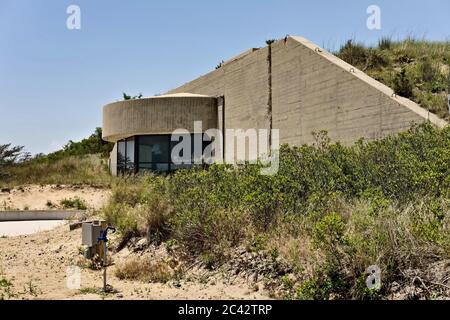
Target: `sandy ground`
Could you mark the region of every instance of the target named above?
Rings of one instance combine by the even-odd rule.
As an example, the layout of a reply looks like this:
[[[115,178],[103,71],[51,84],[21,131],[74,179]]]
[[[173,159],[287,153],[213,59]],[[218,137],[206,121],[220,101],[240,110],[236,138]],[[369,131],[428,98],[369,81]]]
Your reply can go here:
[[[101,208],[108,198],[110,191],[108,190],[84,186],[59,186],[55,185],[41,186],[32,185],[13,189],[8,192],[0,192],[0,210],[45,210],[49,209],[48,202],[51,202],[56,208],[60,207],[60,201],[66,199],[72,199],[77,197],[85,201],[90,208],[97,209]]]
[[[235,278],[231,281],[220,277],[209,277],[205,280],[191,277],[176,283],[148,283],[120,280],[114,276],[115,264],[108,268],[108,283],[118,292],[106,295],[97,293],[103,285],[102,271],[96,271],[89,268],[80,267],[81,229],[69,231],[68,222],[53,221],[49,223],[29,222],[16,224],[6,223],[1,227],[13,236],[15,232],[23,232],[27,227],[31,231],[42,231],[29,235],[0,237],[0,298],[21,299],[55,299],[59,300],[72,299],[269,299],[268,293],[248,283],[245,279]],[[78,197],[86,201],[89,207],[99,210],[108,198],[110,191],[88,187],[52,186],[31,186],[0,193],[0,210],[16,208],[22,210],[25,206],[30,210],[48,209],[47,202],[58,203],[61,199]],[[125,249],[113,256],[114,263],[120,263],[134,254]],[[71,289],[73,283],[77,283],[80,278],[80,288]],[[73,270],[79,270],[80,277],[73,276]],[[3,280],[7,279],[10,285],[6,286]],[[45,228],[54,228],[43,232]]]
[[[249,285],[243,280],[236,280],[231,284],[224,280],[216,278],[212,279],[207,282],[201,282],[194,280],[183,280],[178,284],[145,283],[137,281],[125,281],[117,279],[114,275],[114,265],[108,268],[109,283],[117,292],[113,294],[105,295],[94,293],[88,293],[94,289],[100,289],[102,285],[102,271],[97,271],[86,268],[79,269],[81,273],[81,289],[69,289],[67,283],[74,279],[71,275],[70,267],[79,265],[79,251],[81,240],[81,233],[80,229],[69,231],[68,226],[64,225],[50,231],[46,231],[27,236],[0,238],[0,278],[11,280],[12,286],[12,299],[56,299],[60,300],[69,299],[269,299],[268,295],[262,290],[257,290]],[[125,256],[123,252],[112,259],[117,263]]]

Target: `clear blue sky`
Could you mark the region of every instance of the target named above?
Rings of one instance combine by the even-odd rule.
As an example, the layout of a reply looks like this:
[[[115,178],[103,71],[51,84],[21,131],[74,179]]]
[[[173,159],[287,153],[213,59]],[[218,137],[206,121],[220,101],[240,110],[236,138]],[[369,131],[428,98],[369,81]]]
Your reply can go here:
[[[335,49],[349,37],[372,45],[382,36],[402,38],[410,34],[432,40],[450,40],[450,0],[374,0],[316,1],[272,0],[228,0],[224,1],[204,0],[117,0],[113,1],[93,0],[0,0],[0,144],[9,142],[25,146],[31,153],[48,152],[58,149],[70,139],[78,140],[89,135],[97,126],[101,126],[101,107],[105,104],[120,99],[123,91],[132,94],[142,93],[146,96],[165,92],[212,70],[220,61],[230,58],[251,47],[263,47],[265,40],[290,35],[301,35],[327,48]],[[381,8],[382,29],[370,31],[366,28],[367,6],[375,4]],[[66,29],[67,7],[76,3],[81,9],[81,30]]]

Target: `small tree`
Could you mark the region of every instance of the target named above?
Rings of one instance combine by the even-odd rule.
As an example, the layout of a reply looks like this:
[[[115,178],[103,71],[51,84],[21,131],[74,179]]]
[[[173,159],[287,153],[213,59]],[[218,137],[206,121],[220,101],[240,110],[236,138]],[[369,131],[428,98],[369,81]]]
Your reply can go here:
[[[7,166],[16,163],[20,158],[22,154],[23,146],[17,146],[11,147],[11,144],[3,144],[5,145],[0,145],[0,167]]]

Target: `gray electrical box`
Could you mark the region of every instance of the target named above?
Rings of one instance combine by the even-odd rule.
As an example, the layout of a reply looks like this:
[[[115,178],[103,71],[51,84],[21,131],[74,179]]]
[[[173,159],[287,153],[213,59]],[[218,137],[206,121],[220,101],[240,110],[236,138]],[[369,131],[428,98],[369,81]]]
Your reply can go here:
[[[82,245],[89,246],[87,247],[92,247],[98,243],[98,240],[97,240],[101,233],[102,227],[105,223],[104,221],[93,221],[89,222],[84,222],[82,225]]]

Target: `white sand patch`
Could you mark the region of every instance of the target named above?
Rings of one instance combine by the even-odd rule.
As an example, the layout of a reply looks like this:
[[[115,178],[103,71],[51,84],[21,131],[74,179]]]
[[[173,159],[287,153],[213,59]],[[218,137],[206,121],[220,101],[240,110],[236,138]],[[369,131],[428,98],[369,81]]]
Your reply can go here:
[[[36,221],[24,221],[4,222],[0,222],[0,238],[5,236],[10,237],[24,235],[29,235],[34,234],[39,232],[51,230],[68,222],[65,221],[43,221],[40,220]]]

